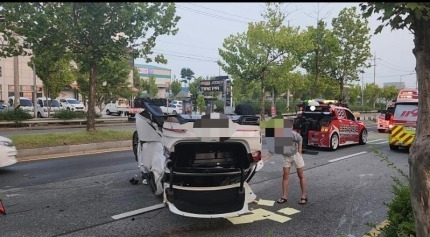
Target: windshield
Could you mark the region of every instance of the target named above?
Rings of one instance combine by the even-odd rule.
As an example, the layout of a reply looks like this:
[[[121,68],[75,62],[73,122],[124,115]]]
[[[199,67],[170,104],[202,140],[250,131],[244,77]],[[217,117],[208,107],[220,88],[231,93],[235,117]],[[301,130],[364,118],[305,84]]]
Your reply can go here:
[[[69,104],[80,104],[80,102],[74,99],[69,99],[67,100]]]
[[[397,104],[395,108],[394,114],[394,118],[395,120],[412,121],[417,121],[418,111],[418,104],[416,103],[412,104]]]
[[[51,103],[51,107],[59,107],[60,106],[59,101],[55,100],[52,100]]]
[[[20,106],[26,106],[30,107],[33,106],[32,102],[29,100],[24,99],[20,99]]]

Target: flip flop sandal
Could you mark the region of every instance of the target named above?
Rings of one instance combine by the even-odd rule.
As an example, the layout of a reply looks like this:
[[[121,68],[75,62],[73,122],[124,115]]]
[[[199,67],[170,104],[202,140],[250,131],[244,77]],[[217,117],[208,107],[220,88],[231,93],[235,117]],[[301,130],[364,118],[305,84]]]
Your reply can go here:
[[[307,200],[307,196],[306,198],[301,198],[299,202],[299,204],[303,205],[307,204],[308,198]]]
[[[277,203],[281,204],[287,202],[287,199],[285,198],[279,198],[281,199],[277,200]]]

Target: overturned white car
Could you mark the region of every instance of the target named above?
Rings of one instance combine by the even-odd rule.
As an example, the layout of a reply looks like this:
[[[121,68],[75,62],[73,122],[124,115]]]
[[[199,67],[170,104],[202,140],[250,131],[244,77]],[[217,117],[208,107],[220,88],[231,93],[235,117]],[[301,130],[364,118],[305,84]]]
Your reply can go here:
[[[147,174],[148,183],[155,195],[163,195],[163,202],[168,205],[171,212],[188,217],[209,218],[230,217],[239,215],[248,212],[248,204],[256,198],[248,183],[257,171],[263,167],[261,156],[262,146],[259,117],[252,115],[226,115],[218,113],[213,113],[204,116],[176,115],[163,115],[158,107],[144,102],[144,111],[136,116],[136,124],[137,130],[133,136],[133,148],[141,171]]]

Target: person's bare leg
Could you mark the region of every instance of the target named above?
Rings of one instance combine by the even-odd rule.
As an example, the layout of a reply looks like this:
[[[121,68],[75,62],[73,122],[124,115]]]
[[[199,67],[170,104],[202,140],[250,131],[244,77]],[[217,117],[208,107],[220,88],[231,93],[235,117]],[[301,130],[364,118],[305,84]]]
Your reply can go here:
[[[290,167],[283,167],[283,172],[282,189],[282,197],[286,199],[287,199],[288,189],[289,179]]]
[[[298,168],[297,171],[298,176],[300,181],[301,193],[301,198],[305,198],[307,197],[306,186],[306,176],[305,178],[303,167],[302,168]]]

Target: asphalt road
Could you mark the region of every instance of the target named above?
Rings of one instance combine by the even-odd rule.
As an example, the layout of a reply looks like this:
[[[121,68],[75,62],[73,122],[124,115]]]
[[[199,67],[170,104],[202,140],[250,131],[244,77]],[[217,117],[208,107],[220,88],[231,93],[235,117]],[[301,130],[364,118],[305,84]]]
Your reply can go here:
[[[365,145],[355,145],[341,148],[334,152],[318,150],[318,155],[304,155],[306,165],[305,171],[308,181],[308,204],[304,206],[299,205],[300,190],[296,173],[292,172],[287,204],[268,206],[250,204],[251,209],[261,208],[276,213],[281,208],[290,207],[301,211],[291,216],[289,221],[282,223],[268,219],[246,224],[232,224],[228,219],[201,219],[184,217],[171,213],[167,207],[139,215],[118,220],[114,220],[111,216],[161,203],[161,198],[153,196],[148,186],[143,184],[131,185],[129,179],[140,173],[131,151],[82,156],[20,163],[5,169],[0,169],[0,197],[6,207],[7,215],[0,216],[0,228],[3,236],[232,236],[349,236],[362,236],[372,228],[365,223],[377,224],[386,219],[387,210],[384,204],[392,199],[391,186],[393,182],[391,177],[399,174],[380,160],[382,159],[374,154],[371,148],[377,148],[389,157],[398,167],[407,172],[407,151],[391,151],[388,147],[386,135],[370,131],[369,136],[369,143]],[[257,197],[266,200],[277,200],[281,193],[281,158],[274,155],[254,177],[250,184]]]

